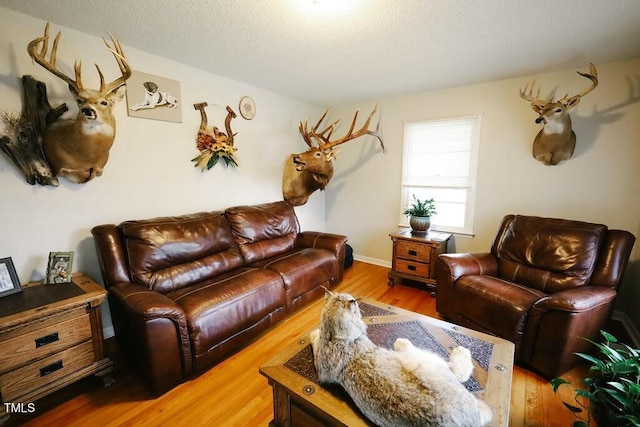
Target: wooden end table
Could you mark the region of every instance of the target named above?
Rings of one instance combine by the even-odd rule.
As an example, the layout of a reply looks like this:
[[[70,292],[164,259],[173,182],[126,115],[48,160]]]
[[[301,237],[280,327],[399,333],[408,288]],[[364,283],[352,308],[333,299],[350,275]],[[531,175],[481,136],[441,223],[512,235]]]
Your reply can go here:
[[[447,244],[452,234],[434,231],[423,233],[414,232],[410,229],[402,229],[390,235],[393,245],[392,267],[388,275],[388,286],[394,286],[397,279],[408,279],[425,284],[435,297],[436,287],[436,272],[435,268],[438,255],[447,252]]]
[[[81,273],[74,273],[71,283],[49,285],[34,283],[25,285],[23,291],[0,299],[0,392],[2,404],[0,408],[0,424],[8,415],[4,403],[20,406],[29,404],[80,379],[93,374],[102,378],[105,386],[112,384],[113,363],[105,354],[100,303],[104,301],[107,293],[102,287]]]
[[[370,339],[378,345],[391,348],[396,339],[402,337],[407,338],[420,348],[427,348],[447,358],[452,348],[462,345],[470,349],[473,357],[474,371],[472,378],[464,384],[471,391],[486,402],[493,410],[492,426],[508,426],[514,351],[514,344],[506,340],[372,300],[362,299],[359,303]],[[273,389],[273,399],[274,417],[270,424],[271,427],[308,426],[347,426],[352,427],[372,425],[361,413],[343,389],[337,385],[326,386],[319,384],[313,361],[309,335],[307,334],[287,346],[282,351],[260,367],[260,373],[266,377]]]

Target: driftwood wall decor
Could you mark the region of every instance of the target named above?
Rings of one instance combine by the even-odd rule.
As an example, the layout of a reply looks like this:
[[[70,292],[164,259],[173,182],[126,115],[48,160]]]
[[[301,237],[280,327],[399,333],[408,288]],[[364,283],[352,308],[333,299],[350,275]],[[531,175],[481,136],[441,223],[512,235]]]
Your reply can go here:
[[[227,115],[225,121],[225,128],[226,132],[220,132],[216,125],[208,129],[208,122],[205,108],[209,105],[205,102],[194,104],[194,108],[200,111],[201,121],[196,140],[198,149],[201,153],[191,161],[195,162],[195,167],[200,167],[203,172],[210,169],[214,166],[222,159],[226,166],[236,167],[238,164],[234,154],[237,150],[234,146],[234,138],[236,134],[231,130],[231,119],[236,118],[236,114],[230,106],[226,106]]]
[[[299,130],[309,149],[302,153],[290,155],[285,165],[283,176],[283,198],[295,206],[304,205],[312,193],[319,189],[324,190],[333,176],[333,162],[339,150],[335,148],[336,146],[365,135],[371,135],[378,139],[384,153],[384,145],[379,132],[379,122],[375,130],[369,130],[371,120],[377,110],[377,105],[359,130],[354,131],[359,111],[355,113],[351,126],[345,136],[331,140],[332,134],[340,120],[335,121],[321,131],[319,129],[329,110],[326,110],[315,126],[309,129],[306,121],[300,123]]]
[[[556,165],[562,161],[570,158],[575,150],[576,136],[573,130],[569,111],[578,105],[582,97],[592,91],[598,84],[597,70],[594,65],[590,63],[590,73],[576,72],[591,81],[591,85],[579,94],[569,97],[568,93],[556,102],[552,98],[548,100],[540,98],[540,87],[535,96],[533,94],[535,81],[520,91],[520,96],[531,103],[531,107],[539,115],[534,122],[543,124],[543,128],[537,135],[533,144],[533,157],[547,165]]]

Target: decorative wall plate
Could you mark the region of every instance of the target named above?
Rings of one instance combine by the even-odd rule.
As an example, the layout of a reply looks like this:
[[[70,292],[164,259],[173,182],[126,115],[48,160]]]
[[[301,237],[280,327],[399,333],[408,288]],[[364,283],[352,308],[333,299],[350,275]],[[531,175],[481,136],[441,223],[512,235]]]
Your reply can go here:
[[[250,120],[255,117],[256,109],[255,102],[250,96],[245,96],[241,98],[239,106],[240,113],[245,120]]]

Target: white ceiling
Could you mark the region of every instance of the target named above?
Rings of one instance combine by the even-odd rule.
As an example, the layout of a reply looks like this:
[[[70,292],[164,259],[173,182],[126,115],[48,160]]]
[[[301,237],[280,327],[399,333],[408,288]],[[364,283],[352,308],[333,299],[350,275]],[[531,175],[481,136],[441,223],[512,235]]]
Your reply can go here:
[[[0,0],[0,5],[60,25],[98,36],[105,36],[109,30],[122,44],[320,106],[374,100],[385,96],[431,90],[563,69],[587,70],[589,61],[596,64],[640,57],[640,0],[220,0]],[[325,2],[340,7],[338,11],[323,10]]]

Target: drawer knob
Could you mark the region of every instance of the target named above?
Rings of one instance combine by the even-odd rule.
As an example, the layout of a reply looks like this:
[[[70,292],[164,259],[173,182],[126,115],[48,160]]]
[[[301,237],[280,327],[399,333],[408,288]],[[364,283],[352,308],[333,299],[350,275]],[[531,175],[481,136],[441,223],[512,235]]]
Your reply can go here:
[[[58,361],[53,363],[40,369],[40,376],[43,377],[63,368],[63,364],[62,359]]]
[[[35,339],[35,344],[36,348],[38,348],[54,342],[59,341],[59,336],[58,332],[55,332],[48,335],[40,337]]]
[[[412,271],[416,271],[416,266],[412,265],[408,265],[407,268]]]
[[[412,256],[417,256],[417,251],[415,250],[410,250],[409,249],[408,254]]]

